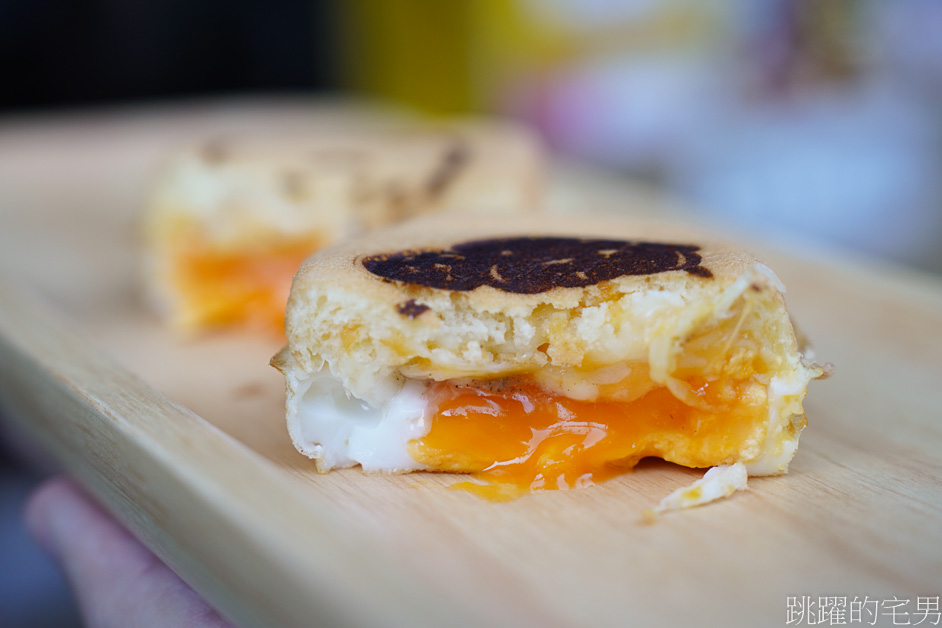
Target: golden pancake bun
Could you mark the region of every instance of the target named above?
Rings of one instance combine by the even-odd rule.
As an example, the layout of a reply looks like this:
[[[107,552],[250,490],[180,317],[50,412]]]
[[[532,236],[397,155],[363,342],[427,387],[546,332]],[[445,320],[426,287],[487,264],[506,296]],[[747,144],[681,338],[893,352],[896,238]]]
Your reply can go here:
[[[354,396],[375,400],[402,378],[454,379],[496,377],[554,367],[587,371],[623,362],[650,361],[652,377],[667,378],[672,352],[692,329],[726,313],[747,288],[762,298],[758,315],[767,318],[771,339],[797,367],[800,355],[776,277],[750,254],[686,228],[668,224],[585,216],[506,217],[498,221],[471,215],[427,217],[332,247],[309,258],[296,273],[285,317],[291,368],[312,374],[326,364]]]

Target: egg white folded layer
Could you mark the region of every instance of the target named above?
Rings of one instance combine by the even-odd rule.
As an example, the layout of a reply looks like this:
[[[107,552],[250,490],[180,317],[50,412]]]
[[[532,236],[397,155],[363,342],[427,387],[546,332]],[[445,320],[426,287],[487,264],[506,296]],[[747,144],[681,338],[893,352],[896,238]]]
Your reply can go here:
[[[349,394],[339,379],[330,374],[326,367],[311,376],[301,377],[289,372],[287,376],[288,399],[287,406],[289,434],[298,451],[316,460],[319,471],[325,472],[331,469],[360,465],[365,471],[406,472],[426,468],[409,456],[406,445],[408,441],[423,437],[430,427],[426,417],[425,383],[408,380],[381,405],[372,405]]]

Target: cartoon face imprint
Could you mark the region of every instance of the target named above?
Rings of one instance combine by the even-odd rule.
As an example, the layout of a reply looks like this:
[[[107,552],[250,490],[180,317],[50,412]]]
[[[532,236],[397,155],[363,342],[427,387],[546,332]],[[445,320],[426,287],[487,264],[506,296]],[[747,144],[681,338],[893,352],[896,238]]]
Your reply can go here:
[[[699,246],[653,242],[552,237],[515,237],[473,241],[457,244],[446,250],[413,250],[363,257],[362,264],[371,273],[388,280],[448,290],[467,291],[486,285],[509,293],[536,294],[557,287],[583,287],[627,275],[648,275],[671,271],[685,271],[693,276],[712,278],[711,270],[700,266]]]

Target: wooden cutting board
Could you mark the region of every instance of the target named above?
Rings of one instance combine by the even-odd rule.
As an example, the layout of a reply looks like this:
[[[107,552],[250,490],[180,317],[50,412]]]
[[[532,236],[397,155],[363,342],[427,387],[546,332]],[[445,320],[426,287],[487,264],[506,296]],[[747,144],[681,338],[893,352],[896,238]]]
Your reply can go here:
[[[291,447],[284,428],[282,378],[266,364],[281,340],[262,336],[221,334],[183,339],[167,333],[141,303],[138,278],[138,218],[150,176],[168,150],[194,137],[234,129],[270,129],[280,125],[344,123],[364,114],[348,105],[295,102],[232,102],[6,121],[0,124],[0,400],[5,419],[24,429],[193,586],[239,625],[462,626],[783,625],[798,603],[829,596],[852,600],[878,600],[862,609],[861,623],[892,624],[883,600],[905,599],[914,624],[920,604],[942,596],[942,283],[938,279],[791,242],[749,243],[786,282],[790,309],[824,358],[837,366],[833,379],[812,383],[806,402],[809,423],[788,476],[751,479],[749,490],[707,507],[663,516],[655,525],[642,524],[641,512],[672,490],[695,480],[702,473],[659,462],[645,462],[632,474],[586,490],[538,493],[510,503],[491,503],[446,487],[457,478],[427,474],[388,477],[347,470],[321,475]],[[553,207],[558,212],[593,206],[623,213],[679,214],[635,186],[561,166],[553,180]]]

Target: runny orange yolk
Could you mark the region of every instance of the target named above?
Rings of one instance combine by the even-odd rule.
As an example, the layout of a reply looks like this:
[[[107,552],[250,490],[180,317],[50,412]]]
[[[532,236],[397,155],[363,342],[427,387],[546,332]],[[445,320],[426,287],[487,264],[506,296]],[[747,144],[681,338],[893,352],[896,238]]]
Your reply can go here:
[[[632,401],[579,401],[546,392],[531,381],[499,391],[437,383],[430,391],[432,407],[436,408],[428,435],[410,443],[410,455],[437,470],[469,473],[480,482],[460,482],[454,486],[493,500],[513,499],[533,490],[565,489],[590,485],[628,472],[644,457],[653,456],[691,467],[706,467],[733,462],[746,441],[764,438],[767,407],[766,388],[749,378],[735,379],[723,376],[709,380],[695,376],[685,380],[696,400],[696,407],[682,402],[666,387],[654,387]]]
[[[174,284],[181,295],[185,310],[183,317],[188,326],[200,328],[246,324],[250,326],[269,329],[279,334],[283,333],[284,314],[293,275],[307,256],[317,248],[316,244],[306,241],[255,252],[221,252],[188,247],[177,252],[175,263]]]

